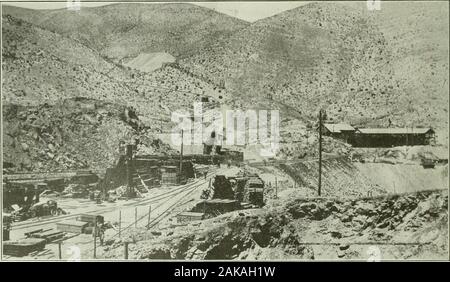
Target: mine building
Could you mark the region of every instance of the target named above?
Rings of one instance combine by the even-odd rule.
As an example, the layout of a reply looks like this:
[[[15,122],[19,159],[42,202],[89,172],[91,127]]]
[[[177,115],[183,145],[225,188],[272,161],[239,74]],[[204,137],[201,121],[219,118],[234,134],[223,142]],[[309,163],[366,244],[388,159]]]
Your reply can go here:
[[[429,128],[358,128],[349,142],[355,147],[386,147],[403,146],[426,145],[434,144],[435,134],[433,129]]]
[[[179,178],[183,176],[179,173],[179,168],[176,166],[161,166],[161,184],[164,185],[177,185],[182,182]]]
[[[349,124],[341,123],[331,124],[333,123],[327,123],[323,124],[323,135],[328,136],[336,138],[341,139],[347,142],[351,139],[356,129],[350,125]]]

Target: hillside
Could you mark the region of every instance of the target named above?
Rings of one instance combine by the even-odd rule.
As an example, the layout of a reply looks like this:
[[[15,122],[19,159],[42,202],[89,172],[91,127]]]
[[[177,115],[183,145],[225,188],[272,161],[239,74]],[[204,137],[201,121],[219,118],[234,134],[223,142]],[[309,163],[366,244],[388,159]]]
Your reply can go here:
[[[308,123],[316,119],[318,107],[325,107],[332,119],[364,126],[387,126],[390,120],[393,126],[432,126],[439,129],[447,129],[448,99],[448,6],[444,2],[385,3],[380,11],[368,11],[365,2],[328,3],[311,3],[250,24],[205,8],[187,4],[118,4],[92,8],[83,8],[78,13],[65,10],[32,10],[5,6],[3,12],[23,19],[43,28],[73,39],[96,51],[107,60],[150,72],[155,69],[152,63],[147,68],[148,54],[165,52],[175,57],[184,71],[209,83],[223,87],[234,94],[236,98],[231,107],[281,108],[285,116],[296,117]]]
[[[132,106],[151,136],[170,129],[170,115],[174,110],[187,109],[202,96],[221,97],[232,108],[281,108],[283,121],[291,120],[295,125],[290,129],[282,123],[283,154],[292,155],[290,143],[299,135],[298,128],[313,129],[319,107],[326,107],[329,118],[354,124],[384,126],[391,120],[393,126],[433,126],[448,136],[448,22],[448,6],[438,2],[422,3],[385,3],[381,11],[370,12],[360,3],[312,3],[250,24],[207,9],[187,4],[118,4],[92,8],[85,8],[78,12],[59,10],[33,10],[3,6],[3,83],[2,96],[3,104],[35,108],[47,104],[52,107],[65,100],[80,98],[113,105],[119,109]],[[5,144],[5,152],[11,152],[10,160],[21,154],[13,144],[21,144],[15,140]],[[299,137],[303,141],[315,133],[307,132]],[[42,146],[34,141],[24,147]],[[87,154],[84,163],[94,164]],[[315,151],[306,144],[302,151]],[[9,121],[12,125],[17,117],[11,116]],[[31,158],[24,162],[32,161],[35,156],[25,154]],[[165,64],[173,61],[172,55],[178,62]],[[291,118],[301,119],[300,124]],[[5,133],[12,129],[6,126]]]
[[[237,98],[245,99],[247,105],[263,104],[284,109],[285,113],[299,116],[308,121],[315,120],[319,106],[327,108],[329,117],[341,121],[347,121],[359,125],[375,124],[379,126],[387,126],[389,117],[394,126],[432,126],[445,129],[447,125],[448,83],[448,4],[443,2],[410,3],[384,3],[382,11],[369,12],[365,7],[365,2],[345,5],[327,2],[323,3],[313,3],[258,21],[234,34],[225,41],[209,46],[197,54],[183,60],[180,64],[197,74],[206,76],[234,93]]]
[[[47,104],[32,106],[9,104],[3,106],[3,127],[4,131],[3,140],[4,151],[3,156],[3,162],[13,166],[12,171],[62,171],[70,169],[94,169],[98,171],[103,171],[117,162],[119,155],[119,142],[124,141],[134,141],[137,137],[139,141],[138,149],[144,154],[166,154],[172,151],[153,136],[150,129],[137,120],[124,115],[127,106],[86,98],[75,98],[57,101],[54,105]]]
[[[129,258],[151,260],[171,259],[182,260],[348,260],[368,260],[376,255],[369,253],[371,249],[378,250],[378,260],[387,260],[410,259],[414,260],[446,259],[448,255],[448,191],[441,190],[381,196],[372,198],[344,199],[303,197],[299,198],[288,198],[274,206],[263,209],[244,210],[227,213],[214,218],[195,222],[178,224],[166,224],[159,234],[142,228],[122,233],[125,238],[129,238],[136,244],[130,244]],[[114,259],[123,258],[123,247],[121,239],[107,240],[101,258]]]
[[[132,95],[131,90],[120,84],[120,78],[126,79],[125,73],[114,65],[105,61],[94,51],[78,43],[54,33],[41,29],[21,20],[6,15],[3,19],[2,31],[3,49],[3,87],[2,92],[4,101],[22,104],[31,104],[50,103],[58,99],[76,96],[87,96],[100,99],[109,100],[118,99],[122,96],[124,102],[128,95]]]
[[[167,66],[151,73],[147,73],[125,68],[105,60],[95,51],[77,42],[10,16],[5,16],[2,23],[3,57],[3,83],[2,96],[4,117],[4,159],[20,171],[39,170],[71,169],[88,167],[105,169],[117,156],[117,148],[120,141],[129,141],[134,137],[145,136],[145,143],[142,148],[145,153],[169,153],[170,149],[160,150],[160,142],[154,138],[157,132],[170,129],[168,122],[173,111],[185,108],[203,95],[213,95],[220,90],[202,81],[175,67]],[[139,128],[124,121],[121,115],[127,108],[133,109],[138,119]],[[86,113],[79,107],[86,107],[91,109]],[[81,105],[69,101],[83,101]],[[58,109],[65,104],[63,113]],[[69,153],[71,161],[65,160]],[[100,153],[103,157],[99,160]]]
[[[145,72],[151,72],[162,67],[166,63],[174,63],[176,58],[167,53],[160,53],[152,53],[144,54],[146,53],[141,54],[124,64],[125,66]]]
[[[196,52],[202,47],[210,45],[220,37],[226,37],[230,34],[248,25],[247,22],[195,5],[181,3],[157,4],[152,5],[132,3],[116,4],[98,7],[82,8],[79,12],[70,11],[66,9],[52,10],[32,10],[9,6],[3,6],[3,13],[28,21],[38,26],[78,41],[87,46],[98,51],[103,56],[119,61],[125,58],[138,56],[140,53],[167,52],[176,57],[185,57]]]

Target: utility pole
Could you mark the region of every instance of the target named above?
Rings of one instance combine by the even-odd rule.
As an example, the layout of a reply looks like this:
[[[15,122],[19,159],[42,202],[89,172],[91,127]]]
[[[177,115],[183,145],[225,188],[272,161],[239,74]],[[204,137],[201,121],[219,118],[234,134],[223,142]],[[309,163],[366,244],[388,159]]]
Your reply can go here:
[[[129,242],[124,242],[124,257],[127,261],[128,257],[128,246]]]
[[[118,230],[119,239],[121,236],[121,210],[119,210],[119,219],[118,226],[119,232]]]
[[[319,113],[319,169],[318,188],[318,194],[320,197],[321,193],[321,184],[322,164],[322,117],[322,110],[320,110]]]
[[[58,258],[61,259],[62,259],[62,250],[61,252],[62,246],[61,247],[62,242],[60,240],[58,243]]]
[[[151,212],[151,206],[150,204],[148,214],[148,218],[147,229],[151,228],[150,227]]]
[[[135,222],[134,223],[136,229],[137,227],[137,207],[135,207]]]
[[[126,147],[126,155],[127,173],[127,182],[129,197],[134,194],[133,184],[132,171],[132,162],[133,146],[130,144],[129,143]]]
[[[277,200],[278,196],[278,187],[277,176],[275,176],[275,197]]]
[[[180,180],[181,178],[182,172],[182,168],[183,152],[183,138],[184,132],[182,128],[181,133],[181,143],[180,158],[180,163],[179,174]]]
[[[93,258],[96,259],[96,248],[97,232],[97,216],[95,216],[94,219],[94,224],[93,231],[94,241]]]

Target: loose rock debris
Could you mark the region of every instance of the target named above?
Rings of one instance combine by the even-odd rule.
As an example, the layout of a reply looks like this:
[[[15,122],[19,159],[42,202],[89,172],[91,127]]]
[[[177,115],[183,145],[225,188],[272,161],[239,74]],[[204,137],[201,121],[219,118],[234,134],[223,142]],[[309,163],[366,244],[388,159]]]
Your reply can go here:
[[[299,259],[304,260],[319,259],[368,259],[367,249],[372,246],[381,250],[382,259],[419,259],[424,258],[443,259],[447,254],[448,242],[447,238],[448,230],[448,193],[443,190],[348,200],[317,198],[286,200],[282,205],[275,208],[247,210],[240,212],[234,212],[204,221],[197,225],[191,224],[171,228],[164,232],[165,236],[156,236],[143,240],[137,239],[135,245],[130,251],[130,257],[137,259],[186,259],[190,260],[215,259],[243,259],[253,260],[276,259]],[[105,254],[105,258],[118,258],[122,256],[122,249],[120,243],[114,243]],[[149,231],[142,231],[135,234],[136,238],[142,237]]]

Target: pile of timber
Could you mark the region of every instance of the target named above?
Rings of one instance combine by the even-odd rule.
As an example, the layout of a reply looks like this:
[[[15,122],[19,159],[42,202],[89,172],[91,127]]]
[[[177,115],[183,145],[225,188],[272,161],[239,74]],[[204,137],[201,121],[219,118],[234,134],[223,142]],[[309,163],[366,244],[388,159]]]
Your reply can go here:
[[[66,221],[59,222],[55,225],[57,225],[57,230],[59,230],[59,232],[66,232],[80,234],[84,233],[85,229],[89,224],[88,222],[79,221],[75,220],[68,220]]]
[[[48,243],[49,243],[62,238],[65,236],[65,233],[61,231],[56,231],[52,229],[45,229],[47,230],[42,229],[38,229],[30,232],[25,233],[26,238],[32,238],[43,239]]]
[[[46,243],[46,239],[34,238],[24,238],[26,239],[22,239],[15,241],[4,241],[3,244],[3,254],[6,255],[14,256],[19,257],[27,255],[32,252],[44,250]]]

